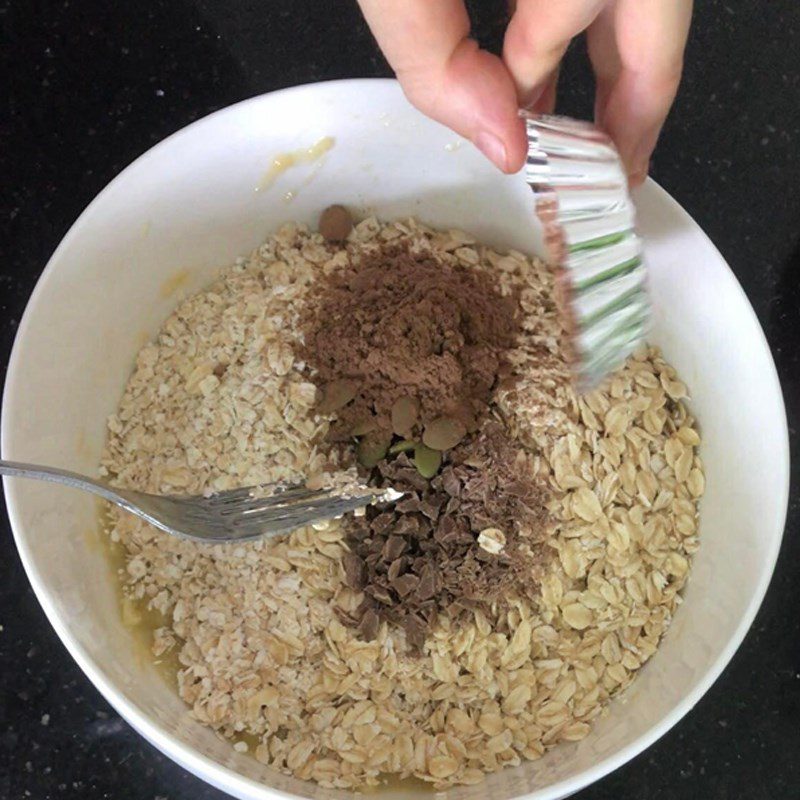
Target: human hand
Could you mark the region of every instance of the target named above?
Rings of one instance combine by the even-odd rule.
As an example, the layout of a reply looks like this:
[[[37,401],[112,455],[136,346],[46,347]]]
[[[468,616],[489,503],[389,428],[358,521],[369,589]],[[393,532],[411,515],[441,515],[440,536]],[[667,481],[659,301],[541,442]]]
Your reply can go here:
[[[517,0],[505,37],[502,58],[481,49],[469,36],[470,22],[462,0],[359,0],[363,13],[410,102],[427,115],[449,127],[472,142],[504,172],[515,172],[523,166],[527,149],[524,126],[516,111],[521,106],[543,113],[553,112],[559,63],[572,37],[586,30],[589,54],[596,78],[595,122],[612,137],[624,162],[632,186],[645,180],[654,146],[678,88],[693,0]]]

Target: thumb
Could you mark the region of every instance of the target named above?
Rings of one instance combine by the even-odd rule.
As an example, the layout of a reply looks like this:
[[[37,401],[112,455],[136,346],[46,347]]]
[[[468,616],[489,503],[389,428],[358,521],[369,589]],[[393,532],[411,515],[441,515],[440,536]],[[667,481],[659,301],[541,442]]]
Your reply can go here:
[[[518,118],[516,92],[513,80],[500,58],[480,49],[469,37],[469,19],[462,0],[358,0],[370,27],[410,102],[427,115],[471,141],[503,171],[514,172],[521,168],[527,152],[527,143],[523,121]]]
[[[475,144],[489,160],[505,172],[515,172],[522,167],[527,151],[527,141],[523,122],[519,119],[516,90],[511,77],[500,58],[480,49],[474,41],[465,38],[459,42],[445,65],[440,69],[419,73],[398,71],[398,77],[409,100],[424,113],[449,127]]]

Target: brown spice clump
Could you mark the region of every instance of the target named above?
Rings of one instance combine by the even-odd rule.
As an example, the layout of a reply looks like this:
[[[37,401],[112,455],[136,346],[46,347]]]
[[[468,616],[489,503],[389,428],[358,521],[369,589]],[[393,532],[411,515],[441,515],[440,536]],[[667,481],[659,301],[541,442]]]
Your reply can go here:
[[[323,413],[338,412],[333,434],[343,441],[352,435],[392,433],[392,408],[401,397],[416,405],[420,425],[445,415],[458,418],[465,429],[474,430],[476,419],[485,409],[504,361],[503,352],[515,343],[518,305],[513,298],[503,297],[488,274],[467,267],[447,265],[429,253],[414,252],[406,245],[390,244],[324,279],[314,308],[303,321],[304,359],[314,372],[314,380],[323,390]]]
[[[542,566],[546,558],[549,521],[545,509],[546,489],[535,481],[529,455],[511,441],[500,423],[487,422],[482,430],[446,454],[442,471],[429,481],[420,475],[405,453],[377,465],[377,481],[408,493],[395,504],[383,509],[369,508],[365,516],[347,520],[347,539],[351,552],[343,560],[348,586],[364,593],[364,599],[354,616],[344,620],[359,627],[366,639],[374,638],[382,619],[402,626],[412,647],[421,648],[427,632],[441,610],[456,619],[463,611],[487,607],[515,596],[535,597]],[[500,552],[492,552],[481,545],[483,531]]]

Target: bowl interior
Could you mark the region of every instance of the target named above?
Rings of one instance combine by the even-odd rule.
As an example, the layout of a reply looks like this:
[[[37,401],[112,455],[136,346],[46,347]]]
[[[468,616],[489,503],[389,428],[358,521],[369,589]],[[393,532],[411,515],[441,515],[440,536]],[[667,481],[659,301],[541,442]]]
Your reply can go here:
[[[2,425],[3,458],[47,463],[93,474],[102,448],[105,419],[115,408],[139,347],[155,333],[182,293],[200,289],[222,265],[257,245],[284,220],[315,221],[320,209],[336,201],[386,218],[414,215],[436,226],[466,228],[488,243],[534,252],[540,248],[530,192],[520,177],[499,176],[468,143],[411,110],[392,81],[349,81],[303,87],[254,99],[200,121],[155,147],[112,182],[79,219],[54,255],[33,296],[20,327],[7,379]],[[785,417],[773,362],[750,306],[718,252],[677,204],[651,181],[636,195],[657,321],[652,335],[690,387],[694,411],[703,429],[707,492],[702,504],[701,545],[681,609],[660,649],[631,688],[581,744],[560,746],[540,761],[492,776],[486,785],[448,792],[451,798],[561,797],[602,775],[642,750],[692,707],[727,662],[750,624],[769,580],[782,533],[788,482],[788,455]],[[98,537],[96,504],[89,496],[50,486],[8,480],[7,499],[17,543],[37,595],[66,646],[109,701],[152,743],[200,776],[239,797],[262,798],[288,793],[305,797],[345,796],[280,776],[240,754],[190,719],[183,704],[149,661],[140,640],[122,625],[114,581]],[[330,135],[334,146],[317,161],[298,164],[266,187],[264,177],[278,154],[307,147]]]

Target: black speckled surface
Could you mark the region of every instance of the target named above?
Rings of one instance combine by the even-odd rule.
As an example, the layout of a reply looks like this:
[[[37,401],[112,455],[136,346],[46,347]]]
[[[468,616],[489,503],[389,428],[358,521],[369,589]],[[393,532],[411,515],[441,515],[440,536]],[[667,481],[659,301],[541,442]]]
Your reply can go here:
[[[655,159],[653,173],[706,230],[737,274],[765,329],[782,377],[792,434],[795,479],[784,546],[767,598],[742,648],[709,693],[683,721],[644,754],[579,795],[582,800],[633,798],[680,800],[687,798],[777,800],[800,797],[800,501],[797,494],[798,422],[800,407],[800,8],[794,0],[765,3],[707,0],[698,5],[688,51],[684,84]],[[163,137],[211,111],[262,92],[321,79],[389,74],[352,2],[240,0],[143,0],[136,2],[2,0],[0,4],[3,72],[0,138],[0,361],[4,368],[24,305],[47,259],[85,205],[124,166]],[[113,798],[121,800],[210,800],[224,797],[158,754],[121,721],[79,671],[51,630],[26,580],[4,514],[0,520],[0,798]],[[591,84],[582,48],[573,46],[566,59],[559,110],[583,117],[591,111]],[[486,45],[497,48],[502,31],[501,2],[472,2],[476,33]]]

